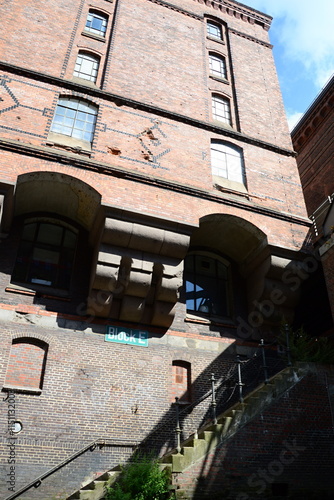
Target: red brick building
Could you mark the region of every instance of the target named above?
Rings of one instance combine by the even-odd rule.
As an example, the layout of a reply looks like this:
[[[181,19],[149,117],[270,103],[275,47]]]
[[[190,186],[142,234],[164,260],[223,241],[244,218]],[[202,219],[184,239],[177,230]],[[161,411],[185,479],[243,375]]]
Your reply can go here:
[[[297,161],[308,214],[313,224],[310,233],[310,239],[322,264],[332,316],[334,319],[334,293],[332,245],[333,219],[334,184],[332,176],[334,153],[334,135],[333,131],[334,117],[333,111],[334,93],[334,77],[332,77],[316,98],[292,132],[292,139],[294,147],[298,154]],[[314,287],[322,297],[322,303],[328,299],[320,292],[324,287],[322,280]],[[329,324],[327,319],[327,329]]]
[[[1,254],[0,296],[1,380],[3,393],[1,446],[7,458],[9,448],[15,455],[15,467],[6,461],[1,473],[10,475],[0,494],[5,497],[56,466],[77,451],[78,457],[21,498],[63,498],[89,478],[95,477],[132,455],[133,445],[150,438],[150,446],[160,451],[174,448],[175,395],[189,411],[182,416],[183,437],[187,437],[210,418],[208,394],[212,372],[220,382],[236,371],[235,354],[254,355],[261,337],[274,340],[282,320],[292,323],[302,283],[318,263],[302,249],[309,227],[295,157],[286,122],[268,35],[271,18],[235,1],[159,0],[88,0],[30,2],[14,0],[1,6],[4,35],[0,40]],[[83,449],[100,438],[106,443],[102,450],[80,453]],[[251,389],[258,381],[251,368],[244,371]],[[273,357],[271,370],[278,371],[280,361]]]

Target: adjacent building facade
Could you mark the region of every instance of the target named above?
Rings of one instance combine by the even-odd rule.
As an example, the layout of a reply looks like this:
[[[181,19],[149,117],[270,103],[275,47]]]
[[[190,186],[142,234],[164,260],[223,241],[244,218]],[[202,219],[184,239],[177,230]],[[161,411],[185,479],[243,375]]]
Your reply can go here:
[[[15,422],[15,474],[6,462],[2,474],[12,473],[15,491],[98,438],[111,443],[107,451],[78,458],[69,469],[22,498],[43,498],[69,494],[81,482],[102,472],[130,456],[135,445],[152,436],[152,447],[162,452],[175,446],[173,427],[175,396],[195,409],[184,417],[184,438],[207,419],[209,403],[195,404],[210,388],[211,372],[220,380],[231,375],[236,354],[252,355],[262,337],[273,341],[282,321],[292,323],[301,287],[318,262],[303,249],[309,226],[298,171],[285,116],[268,34],[271,18],[237,2],[189,0],[88,0],[30,2],[15,0],[2,5],[3,37],[0,42],[0,142],[1,246],[0,309],[2,409],[2,444],[5,454],[11,435],[8,422]],[[7,413],[8,397],[14,399],[15,413]],[[11,494],[10,483],[3,486],[2,496]],[[162,421],[165,431],[155,431]]]
[[[334,298],[333,277],[332,238],[334,222],[333,215],[334,186],[332,177],[334,152],[334,134],[333,129],[334,115],[333,111],[334,77],[332,77],[316,98],[292,132],[292,139],[294,147],[298,154],[297,161],[308,213],[312,222],[311,241],[319,255],[323,267],[329,301],[333,319],[334,317]]]

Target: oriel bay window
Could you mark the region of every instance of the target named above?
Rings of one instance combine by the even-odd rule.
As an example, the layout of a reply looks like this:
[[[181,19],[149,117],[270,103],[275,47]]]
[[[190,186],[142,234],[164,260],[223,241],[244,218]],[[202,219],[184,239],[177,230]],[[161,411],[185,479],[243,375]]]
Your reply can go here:
[[[209,317],[214,316],[222,317],[226,318],[231,316],[230,296],[229,287],[229,264],[223,259],[218,258],[213,254],[196,252],[188,255],[185,260],[185,274],[186,306],[188,312]]]
[[[77,231],[70,226],[51,219],[28,219],[24,224],[20,243],[12,277],[12,282],[17,283],[29,284],[32,286],[39,285],[64,290],[69,290],[72,270],[75,255],[77,240]]]

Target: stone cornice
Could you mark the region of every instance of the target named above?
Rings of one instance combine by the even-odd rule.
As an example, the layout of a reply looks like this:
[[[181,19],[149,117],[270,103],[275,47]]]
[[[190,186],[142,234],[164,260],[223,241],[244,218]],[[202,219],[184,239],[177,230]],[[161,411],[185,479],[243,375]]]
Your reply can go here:
[[[177,11],[177,12],[196,19],[201,20],[203,19],[203,16],[198,15],[192,12],[188,11],[168,2],[166,2],[162,0],[147,0],[149,1],[157,4],[172,10]]]
[[[208,200],[217,203],[256,213],[262,215],[286,221],[292,223],[302,225],[307,227],[311,225],[308,219],[292,214],[261,206],[249,200],[240,199],[221,193],[217,195],[210,191],[194,187],[174,181],[164,179],[133,171],[120,167],[88,159],[77,154],[60,151],[47,147],[39,146],[35,146],[18,141],[0,138],[0,149],[10,151],[14,153],[42,159],[47,161],[60,163],[69,165],[76,168],[94,171],[135,182],[146,184],[158,188],[181,193],[185,195]]]
[[[40,81],[62,88],[101,99],[114,102],[119,105],[124,105],[150,113],[162,116],[168,119],[181,122],[199,128],[207,130],[213,133],[259,147],[286,156],[296,156],[295,152],[290,149],[282,148],[274,144],[263,141],[235,130],[222,127],[212,123],[199,120],[152,105],[119,95],[104,91],[98,88],[53,76],[0,61],[0,68],[5,71],[31,79]]]
[[[294,128],[291,133],[291,135],[294,147],[298,152],[309,139],[310,136],[318,129],[320,124],[326,119],[329,113],[333,112],[334,98],[334,75],[317,97],[316,97],[301,119]]]
[[[220,11],[224,14],[228,14],[251,24],[258,24],[262,26],[267,32],[271,26],[272,17],[262,13],[245,5],[238,2],[225,0],[194,0],[194,1],[212,8],[216,11]]]
[[[272,18],[254,9],[249,8],[241,3],[223,0],[193,0],[199,3],[211,8],[217,13],[218,12],[235,17],[251,24],[260,24],[267,32],[269,29],[271,24]],[[202,19],[202,16],[184,9],[174,4],[161,0],[147,0],[160,5],[185,15],[198,19]]]
[[[230,34],[231,33],[246,39],[256,43],[264,46],[270,49],[274,48],[273,47],[271,44],[254,37],[242,32],[238,31],[234,29],[229,28],[228,30]]]

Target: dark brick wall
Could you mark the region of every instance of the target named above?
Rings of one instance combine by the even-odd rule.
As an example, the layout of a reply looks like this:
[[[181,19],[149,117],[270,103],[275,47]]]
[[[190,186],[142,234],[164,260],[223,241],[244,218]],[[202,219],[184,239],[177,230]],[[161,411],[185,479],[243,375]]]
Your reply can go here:
[[[325,109],[321,111],[321,115],[315,117],[314,122],[311,118],[310,123],[306,123],[299,133],[294,138],[294,146],[298,153],[297,161],[307,208],[310,215],[326,200],[327,196],[332,195],[334,191],[334,184],[332,178],[332,162],[334,151],[334,141],[333,137],[334,117],[331,107],[326,107],[326,98],[324,102]],[[301,144],[298,141],[300,138]]]
[[[288,391],[277,401],[273,400],[270,406],[246,425],[232,438],[212,452],[204,461],[200,460],[186,470],[179,478],[179,487],[194,490],[194,499],[215,498],[245,500],[258,498],[265,499],[273,497],[273,492],[286,487],[290,496],[276,495],[280,498],[301,498],[305,499],[324,498],[333,498],[334,484],[332,473],[334,456],[333,451],[334,440],[332,428],[333,423],[330,405],[330,390],[327,383],[333,384],[333,372],[319,367],[318,371],[307,376]]]

